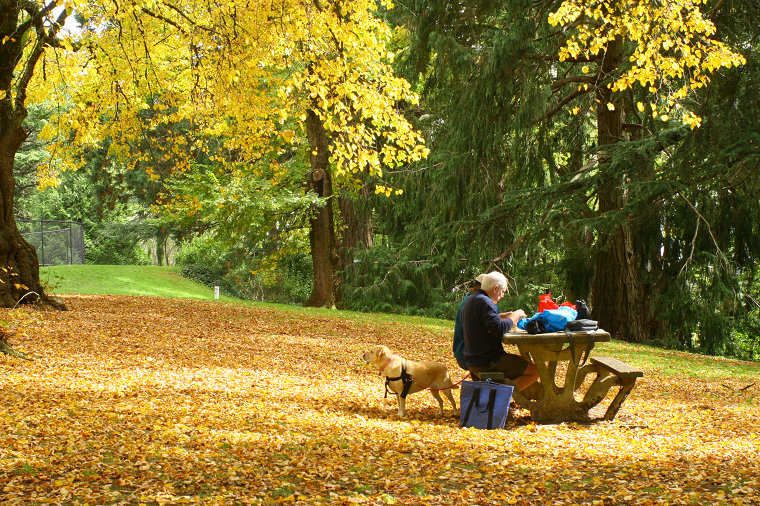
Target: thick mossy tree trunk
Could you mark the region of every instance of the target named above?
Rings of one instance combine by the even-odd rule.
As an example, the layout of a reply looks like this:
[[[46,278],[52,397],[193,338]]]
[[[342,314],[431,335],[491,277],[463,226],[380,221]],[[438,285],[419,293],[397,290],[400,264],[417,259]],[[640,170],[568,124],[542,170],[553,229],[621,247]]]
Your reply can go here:
[[[648,340],[644,329],[649,328],[644,323],[647,316],[641,303],[641,290],[636,272],[637,261],[630,225],[627,217],[624,222],[601,234],[597,244],[596,271],[592,286],[593,317],[598,321],[600,326],[617,338],[635,342],[642,342]],[[623,106],[618,102],[612,110],[606,105],[611,102],[611,91],[603,86],[599,92],[599,105],[597,114],[598,144],[605,150],[623,140]],[[603,214],[619,211],[624,208],[625,198],[623,187],[624,176],[607,175],[602,181],[598,190],[599,212]],[[602,66],[603,74],[611,74],[621,65],[622,55],[621,43],[618,39],[609,43]],[[602,151],[599,162],[603,166],[609,159],[609,152]]]
[[[14,202],[15,184],[13,167],[15,155],[27,134],[20,125],[20,120],[16,120],[6,104],[0,104],[0,173],[0,305],[11,308],[20,302],[35,302],[40,301],[47,305],[65,310],[65,306],[61,301],[47,296],[40,285],[38,257],[34,247],[24,239],[18,229],[14,215]]]
[[[22,236],[17,227],[14,215],[14,202],[15,184],[13,167],[15,155],[27,135],[6,103],[0,103],[0,305],[13,308],[19,301],[26,302],[40,301],[48,305],[62,309],[66,308],[60,301],[47,297],[40,284],[38,258],[35,249]]]
[[[313,285],[311,295],[304,305],[315,307],[334,307],[336,300],[336,273],[338,269],[338,258],[336,246],[335,223],[333,209],[333,194],[332,183],[329,167],[327,133],[321,120],[315,112],[310,110],[307,114],[306,121],[306,128],[310,146],[311,182],[312,190],[320,197],[326,199],[326,204],[313,210],[313,215],[310,220],[310,242],[313,267]]]
[[[597,249],[596,270],[592,288],[593,318],[597,320],[600,326],[617,338],[633,342],[646,342],[649,338],[644,331],[650,327],[646,323],[647,311],[642,299],[642,290],[635,271],[636,267],[635,252],[630,227],[626,222],[600,237],[600,245]],[[603,212],[620,210],[621,188],[608,180],[599,191],[599,211]]]
[[[14,211],[15,182],[14,173],[14,157],[28,135],[22,125],[27,115],[25,104],[26,94],[34,69],[44,50],[55,38],[67,15],[64,8],[54,23],[44,23],[49,7],[42,8],[32,2],[25,3],[0,0],[0,82],[0,90],[4,91],[0,102],[0,305],[11,308],[20,302],[41,302],[60,309],[65,309],[63,303],[45,295],[39,282],[39,266],[36,251],[21,235],[15,222]],[[28,47],[30,37],[25,33],[30,30],[37,30],[37,41],[32,47]],[[25,20],[24,15],[31,15],[33,20]]]

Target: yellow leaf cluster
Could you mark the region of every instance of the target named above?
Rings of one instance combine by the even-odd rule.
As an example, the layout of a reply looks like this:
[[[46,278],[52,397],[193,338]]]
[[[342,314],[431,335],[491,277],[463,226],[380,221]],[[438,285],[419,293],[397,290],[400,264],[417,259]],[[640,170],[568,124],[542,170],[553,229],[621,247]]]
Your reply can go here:
[[[58,171],[54,168],[47,164],[40,164],[37,168],[37,188],[41,191],[51,187],[56,187],[60,182],[58,175]]]
[[[746,60],[742,55],[731,50],[720,41],[713,38],[716,26],[703,16],[699,8],[700,0],[681,0],[647,1],[634,0],[587,2],[580,0],[566,0],[547,18],[553,26],[572,26],[571,35],[559,52],[560,61],[572,58],[592,58],[602,55],[609,42],[617,39],[632,43],[633,49],[628,58],[632,65],[610,84],[612,92],[621,92],[635,85],[648,89],[666,112],[679,109],[679,119],[694,128],[700,125],[700,118],[680,107],[681,103],[692,91],[707,85],[710,79],[709,74],[723,67],[728,68],[745,64]]]
[[[375,194],[383,194],[387,197],[390,197],[392,194],[397,195],[403,195],[403,189],[396,189],[382,185],[375,185]]]
[[[428,156],[421,136],[397,109],[400,102],[417,103],[417,98],[406,81],[395,76],[390,65],[392,56],[385,47],[394,34],[387,24],[373,15],[378,6],[374,0],[358,0],[330,5],[317,1],[284,0],[279,2],[228,0],[209,10],[190,0],[168,3],[142,0],[137,2],[90,2],[85,12],[92,30],[82,31],[77,42],[83,49],[75,52],[62,48],[56,57],[63,65],[59,76],[66,87],[55,87],[53,82],[40,83],[63,101],[71,99],[76,105],[51,121],[50,137],[60,141],[54,150],[57,156],[71,155],[64,163],[75,167],[78,147],[104,139],[111,141],[109,153],[144,167],[154,163],[155,153],[168,154],[178,169],[187,166],[208,144],[188,141],[170,131],[173,125],[189,121],[196,136],[221,140],[226,153],[235,153],[237,162],[244,163],[281,150],[283,142],[307,149],[304,122],[307,110],[316,112],[330,134],[330,159],[337,177],[363,171],[380,175],[384,169]],[[168,129],[170,133],[152,142],[151,153],[135,153],[136,142],[146,140],[145,132]]]

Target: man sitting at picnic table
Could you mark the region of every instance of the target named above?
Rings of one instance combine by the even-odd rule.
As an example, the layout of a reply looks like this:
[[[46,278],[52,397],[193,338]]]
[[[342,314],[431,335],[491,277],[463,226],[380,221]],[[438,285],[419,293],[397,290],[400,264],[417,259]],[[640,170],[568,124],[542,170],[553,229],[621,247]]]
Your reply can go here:
[[[519,391],[523,391],[538,380],[539,375],[536,365],[516,354],[509,354],[504,351],[502,343],[502,336],[515,326],[519,320],[527,317],[522,308],[511,312],[500,313],[496,303],[504,296],[507,286],[507,278],[502,274],[495,271],[486,275],[482,280],[480,289],[468,298],[463,308],[462,317],[465,347],[465,358],[469,370],[475,373],[486,371],[496,371],[503,372],[505,377],[511,380]]]

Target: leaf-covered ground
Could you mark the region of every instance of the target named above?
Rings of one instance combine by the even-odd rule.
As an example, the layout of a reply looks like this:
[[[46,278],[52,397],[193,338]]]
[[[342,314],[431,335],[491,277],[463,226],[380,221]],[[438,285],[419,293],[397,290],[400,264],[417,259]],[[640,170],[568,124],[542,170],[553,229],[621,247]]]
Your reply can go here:
[[[267,504],[271,503],[466,504],[759,504],[760,488],[758,384],[742,390],[760,371],[759,365],[715,359],[729,372],[700,379],[648,368],[615,421],[591,424],[534,425],[522,414],[504,430],[460,429],[454,411],[439,419],[435,402],[427,392],[409,397],[406,419],[397,419],[395,399],[384,399],[383,382],[375,369],[361,361],[361,352],[371,344],[385,344],[408,359],[447,362],[456,381],[463,377],[450,354],[451,330],[439,326],[244,305],[174,299],[104,296],[69,296],[70,312],[0,311],[0,317],[19,332],[10,340],[15,348],[35,355],[32,363],[0,354],[0,504]]]

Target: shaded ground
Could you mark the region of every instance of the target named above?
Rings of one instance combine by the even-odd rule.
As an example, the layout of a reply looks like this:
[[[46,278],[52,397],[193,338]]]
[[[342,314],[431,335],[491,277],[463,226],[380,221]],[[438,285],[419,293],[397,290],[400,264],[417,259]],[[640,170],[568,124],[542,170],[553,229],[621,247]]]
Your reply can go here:
[[[647,370],[615,421],[584,425],[533,425],[523,417],[499,432],[458,428],[458,416],[449,409],[445,418],[436,417],[437,403],[425,392],[409,398],[406,419],[395,418],[395,400],[383,398],[383,381],[360,355],[371,344],[384,344],[413,360],[435,359],[448,364],[456,381],[463,376],[450,355],[451,330],[430,326],[354,320],[207,301],[109,296],[68,296],[69,312],[0,311],[0,317],[18,331],[11,344],[35,356],[33,363],[0,354],[0,504],[269,504],[274,502],[400,504],[757,504],[760,500],[758,385],[739,391],[746,382],[746,369],[760,371],[760,365],[740,364],[745,376],[698,380]]]

